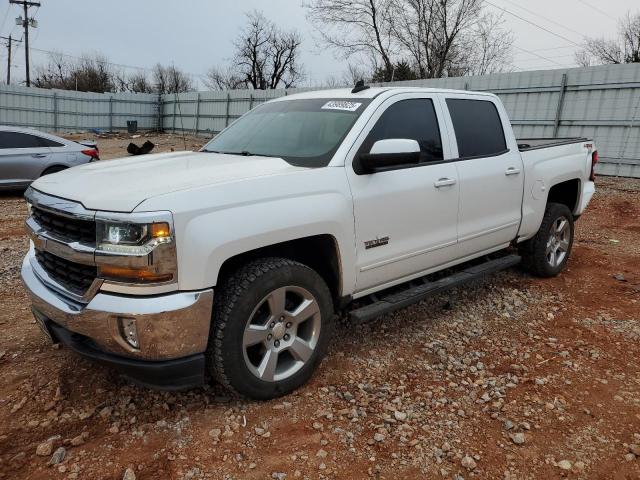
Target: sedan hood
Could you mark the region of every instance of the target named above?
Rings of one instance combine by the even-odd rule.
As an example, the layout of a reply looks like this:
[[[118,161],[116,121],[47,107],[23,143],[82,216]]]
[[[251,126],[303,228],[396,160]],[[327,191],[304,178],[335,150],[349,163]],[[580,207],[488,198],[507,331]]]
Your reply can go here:
[[[172,153],[156,154],[90,163],[40,178],[33,183],[32,187],[44,193],[79,202],[88,209],[122,212],[131,212],[143,201],[159,195],[216,184],[234,182],[262,176],[285,174],[305,169],[292,166],[280,158],[232,155],[203,152],[176,152]]]

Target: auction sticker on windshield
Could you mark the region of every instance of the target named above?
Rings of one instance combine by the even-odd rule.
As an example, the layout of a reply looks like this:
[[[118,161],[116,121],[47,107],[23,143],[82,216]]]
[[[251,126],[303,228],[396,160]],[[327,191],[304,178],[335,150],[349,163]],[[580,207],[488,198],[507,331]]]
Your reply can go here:
[[[321,109],[340,110],[355,112],[363,103],[352,102],[348,101],[330,101],[321,107]]]

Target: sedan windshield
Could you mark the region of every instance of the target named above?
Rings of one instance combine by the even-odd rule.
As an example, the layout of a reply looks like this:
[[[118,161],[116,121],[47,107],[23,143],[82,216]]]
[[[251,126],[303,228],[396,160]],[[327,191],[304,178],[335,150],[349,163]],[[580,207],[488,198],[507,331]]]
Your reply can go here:
[[[203,147],[202,151],[220,153],[279,157],[296,166],[311,167],[319,167],[326,166],[357,119],[370,101],[369,99],[345,100],[319,99],[303,99],[271,102],[260,106],[243,116]]]

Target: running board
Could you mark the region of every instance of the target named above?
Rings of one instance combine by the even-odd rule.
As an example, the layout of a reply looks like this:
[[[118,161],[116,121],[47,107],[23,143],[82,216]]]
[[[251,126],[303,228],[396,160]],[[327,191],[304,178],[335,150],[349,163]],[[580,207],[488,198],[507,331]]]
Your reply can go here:
[[[349,314],[351,320],[359,323],[369,321],[377,317],[411,305],[432,296],[474,280],[482,279],[488,275],[517,265],[521,260],[520,256],[513,254],[490,260],[483,263],[467,267],[457,271],[451,275],[434,281],[427,281],[423,284],[385,295],[383,291],[376,295],[377,299],[372,303],[352,310]]]

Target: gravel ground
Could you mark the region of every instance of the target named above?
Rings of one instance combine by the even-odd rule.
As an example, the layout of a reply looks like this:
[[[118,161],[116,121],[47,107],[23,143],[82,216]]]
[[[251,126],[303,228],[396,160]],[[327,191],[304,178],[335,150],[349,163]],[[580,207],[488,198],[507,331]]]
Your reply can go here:
[[[640,180],[598,179],[598,191],[589,210],[577,224],[577,236],[568,270],[555,279],[537,280],[516,269],[499,274],[486,283],[468,286],[360,326],[339,324],[329,354],[310,383],[289,396],[269,402],[251,402],[231,397],[217,385],[183,393],[156,392],[129,385],[112,371],[47,344],[33,320],[17,273],[28,242],[21,229],[26,210],[18,194],[0,196],[0,328],[0,479],[166,479],[425,478],[466,479],[593,478],[640,479],[640,364]],[[169,150],[176,138],[160,137]],[[129,143],[125,137],[111,142]]]

